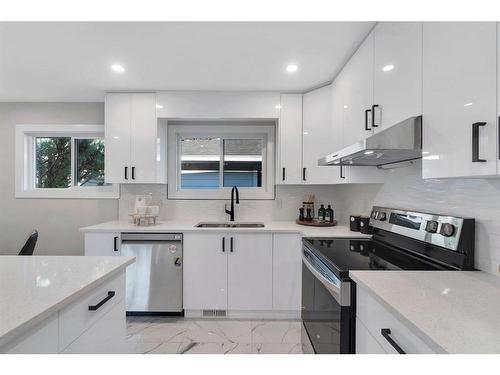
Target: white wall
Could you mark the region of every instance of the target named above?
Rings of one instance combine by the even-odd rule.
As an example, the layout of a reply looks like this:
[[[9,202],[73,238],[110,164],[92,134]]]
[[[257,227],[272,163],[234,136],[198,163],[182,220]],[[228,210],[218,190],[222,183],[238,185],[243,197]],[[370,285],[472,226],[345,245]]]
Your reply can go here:
[[[104,112],[103,103],[0,103],[0,242],[0,254],[17,254],[24,243],[28,234],[35,228],[39,230],[39,239],[36,249],[36,254],[61,255],[83,255],[83,235],[77,230],[81,227],[97,223],[116,219],[118,214],[118,200],[39,199],[15,199],[14,175],[15,129],[15,124],[103,124],[104,118]]]
[[[391,207],[402,208],[476,218],[476,224],[475,267],[481,270],[498,275],[500,262],[500,178],[484,179],[466,179],[422,180],[421,162],[417,162],[413,167],[396,169],[386,172],[385,184],[381,185],[365,185],[353,187],[343,186],[335,188],[338,201],[342,204],[341,211],[347,216],[349,212],[360,211],[369,212],[372,204]],[[369,199],[362,205],[358,200],[359,195]],[[367,202],[371,197],[372,203]]]

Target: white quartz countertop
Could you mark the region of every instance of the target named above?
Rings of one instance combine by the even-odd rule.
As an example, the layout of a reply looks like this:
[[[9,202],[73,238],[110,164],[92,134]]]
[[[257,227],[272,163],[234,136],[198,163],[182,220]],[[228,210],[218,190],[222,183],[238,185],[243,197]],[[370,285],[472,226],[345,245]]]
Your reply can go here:
[[[0,346],[15,338],[105,281],[119,273],[127,266],[135,261],[135,257],[121,257],[117,256],[105,257],[79,256],[0,256]]]
[[[237,231],[244,232],[253,232],[296,233],[300,234],[304,237],[347,237],[364,238],[372,236],[350,231],[348,226],[320,227],[314,227],[299,225],[292,221],[281,221],[263,222],[265,226],[262,228],[198,228],[194,226],[200,222],[206,222],[201,220],[194,222],[164,221],[155,225],[145,226],[138,226],[126,221],[112,221],[82,228],[80,230],[84,232],[164,232],[179,233],[196,231],[219,232]]]
[[[500,353],[500,278],[480,271],[350,271],[350,276],[358,285],[366,287],[373,296],[385,306],[417,335],[431,347],[436,348],[437,352],[458,353]]]

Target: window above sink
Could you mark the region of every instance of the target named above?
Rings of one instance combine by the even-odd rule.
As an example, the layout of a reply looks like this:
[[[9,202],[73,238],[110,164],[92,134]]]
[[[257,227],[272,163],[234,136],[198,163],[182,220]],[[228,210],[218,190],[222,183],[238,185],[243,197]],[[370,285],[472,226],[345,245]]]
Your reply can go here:
[[[240,199],[274,199],[274,152],[275,126],[273,121],[240,122],[196,122],[176,121],[168,125],[168,177],[168,199],[229,199],[231,188],[236,185],[240,192]]]

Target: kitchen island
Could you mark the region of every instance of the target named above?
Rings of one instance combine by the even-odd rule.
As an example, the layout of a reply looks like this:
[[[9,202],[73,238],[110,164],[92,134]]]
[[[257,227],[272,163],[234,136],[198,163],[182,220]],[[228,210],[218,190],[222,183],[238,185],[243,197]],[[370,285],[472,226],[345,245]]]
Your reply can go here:
[[[136,260],[132,257],[27,256],[0,256],[0,353],[117,353],[124,352],[126,327],[125,320],[125,268]]]
[[[357,283],[357,325],[356,348],[358,353],[396,353],[394,346],[407,353],[433,353],[474,354],[500,353],[500,278],[480,271],[352,271],[348,274]],[[382,329],[389,329],[390,341],[380,333]]]

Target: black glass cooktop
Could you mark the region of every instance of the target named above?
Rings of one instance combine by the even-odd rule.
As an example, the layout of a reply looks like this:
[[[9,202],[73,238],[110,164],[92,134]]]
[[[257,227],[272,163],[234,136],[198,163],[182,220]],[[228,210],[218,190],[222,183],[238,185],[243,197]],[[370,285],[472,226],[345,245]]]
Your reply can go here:
[[[426,260],[420,257],[377,241],[369,239],[339,239],[317,238],[304,238],[303,241],[305,246],[315,254],[319,258],[340,278],[347,278],[349,270],[443,270],[448,269],[443,266]]]

